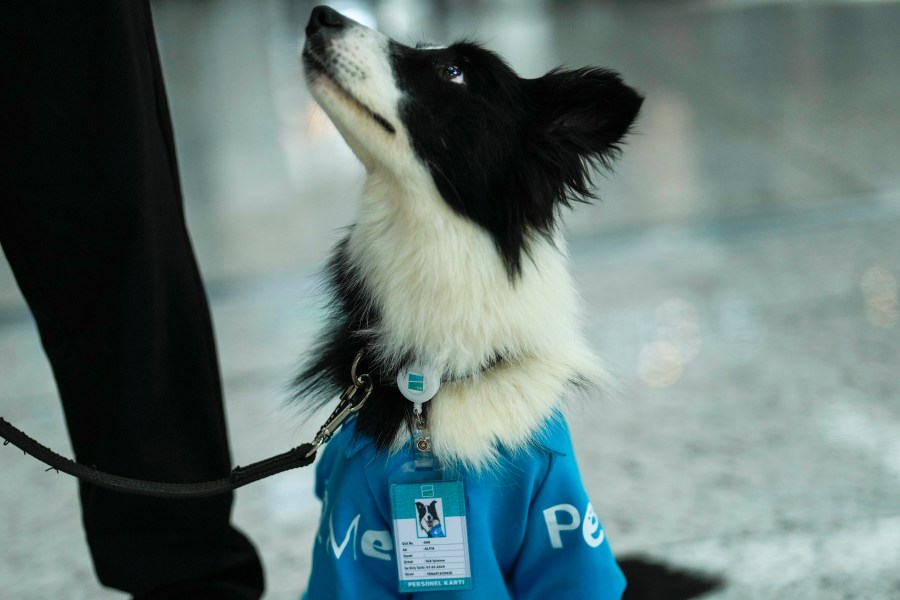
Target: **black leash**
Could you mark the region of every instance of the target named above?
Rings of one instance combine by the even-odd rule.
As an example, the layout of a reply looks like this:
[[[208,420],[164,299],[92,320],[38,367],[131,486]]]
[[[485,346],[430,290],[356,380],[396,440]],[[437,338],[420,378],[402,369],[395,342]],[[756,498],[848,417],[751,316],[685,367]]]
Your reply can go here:
[[[353,383],[341,394],[339,404],[311,442],[303,444],[286,452],[243,467],[235,467],[227,477],[207,482],[183,483],[151,482],[102,472],[95,467],[88,467],[60,455],[33,439],[0,416],[0,436],[5,440],[3,446],[11,444],[48,465],[51,469],[71,475],[86,483],[118,492],[162,498],[186,499],[207,497],[229,492],[256,481],[287,470],[307,466],[314,461],[318,448],[328,441],[342,423],[350,416],[360,410],[372,392],[372,381],[368,375],[357,376],[355,372],[361,353],[354,360],[351,373]]]
[[[235,467],[227,477],[212,481],[185,484],[146,481],[110,474],[76,462],[60,455],[35,440],[0,417],[0,436],[6,440],[4,444],[12,444],[57,471],[71,475],[86,483],[120,492],[164,498],[201,498],[225,493],[258,480],[286,470],[309,465],[315,459],[315,447],[307,443],[281,454],[253,464],[247,467]]]

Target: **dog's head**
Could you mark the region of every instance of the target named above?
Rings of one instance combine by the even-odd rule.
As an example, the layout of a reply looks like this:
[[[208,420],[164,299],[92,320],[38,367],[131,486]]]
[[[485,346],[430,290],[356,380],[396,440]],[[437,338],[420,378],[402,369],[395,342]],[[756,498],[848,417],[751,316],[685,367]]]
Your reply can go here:
[[[326,7],[316,7],[307,26],[303,61],[310,90],[370,173],[412,181],[423,173],[453,211],[483,227],[492,237],[511,275],[519,271],[521,254],[530,235],[552,233],[558,207],[591,196],[590,168],[598,163],[607,166],[638,113],[643,99],[613,72],[604,69],[554,70],[537,79],[521,79],[495,54],[473,43],[464,42],[445,47],[424,45],[414,48],[402,45]]]
[[[437,502],[432,500],[427,506],[421,502],[416,502],[416,506],[418,515],[419,523],[421,527],[426,533],[430,533],[433,528],[440,524],[436,506]]]

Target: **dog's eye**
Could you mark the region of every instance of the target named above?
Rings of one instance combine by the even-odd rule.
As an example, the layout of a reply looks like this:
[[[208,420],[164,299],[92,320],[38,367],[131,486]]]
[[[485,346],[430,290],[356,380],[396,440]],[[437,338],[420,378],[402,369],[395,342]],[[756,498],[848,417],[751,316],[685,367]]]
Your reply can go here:
[[[438,68],[438,71],[441,77],[451,82],[464,85],[465,81],[463,70],[457,65],[453,64],[443,65]]]

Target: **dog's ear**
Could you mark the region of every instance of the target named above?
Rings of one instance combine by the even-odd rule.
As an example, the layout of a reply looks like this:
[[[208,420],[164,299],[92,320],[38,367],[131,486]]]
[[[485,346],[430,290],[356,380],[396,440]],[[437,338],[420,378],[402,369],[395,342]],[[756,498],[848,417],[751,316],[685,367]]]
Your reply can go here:
[[[426,511],[424,504],[420,502],[416,502],[415,504],[416,504],[417,511],[420,517],[424,515]]]
[[[584,200],[591,196],[591,185],[589,167],[598,163],[607,169],[618,153],[624,136],[629,132],[643,102],[643,97],[624,83],[616,72],[598,68],[586,68],[572,71],[556,69],[539,78],[527,81],[526,86],[533,108],[531,152],[543,174],[558,184],[557,197],[564,203],[571,199]]]

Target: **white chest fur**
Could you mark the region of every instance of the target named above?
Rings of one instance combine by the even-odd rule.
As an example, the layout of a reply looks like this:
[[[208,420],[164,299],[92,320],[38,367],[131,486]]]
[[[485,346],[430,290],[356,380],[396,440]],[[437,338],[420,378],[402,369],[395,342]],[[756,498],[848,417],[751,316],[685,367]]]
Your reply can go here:
[[[440,197],[425,169],[405,174],[402,187],[395,177],[370,170],[359,216],[348,246],[352,261],[382,317],[374,333],[377,341],[376,355],[393,369],[401,358],[411,355],[437,369],[449,380],[430,404],[430,426],[437,455],[478,468],[488,467],[499,444],[515,449],[528,442],[567,394],[574,382],[586,383],[603,379],[604,368],[585,346],[578,327],[579,300],[567,268],[567,255],[561,238],[551,241],[539,236],[530,241],[528,256],[523,257],[521,276],[510,280],[491,237],[480,227],[455,213]],[[506,359],[491,369],[481,371],[498,354]],[[402,431],[397,442],[407,441]]]

